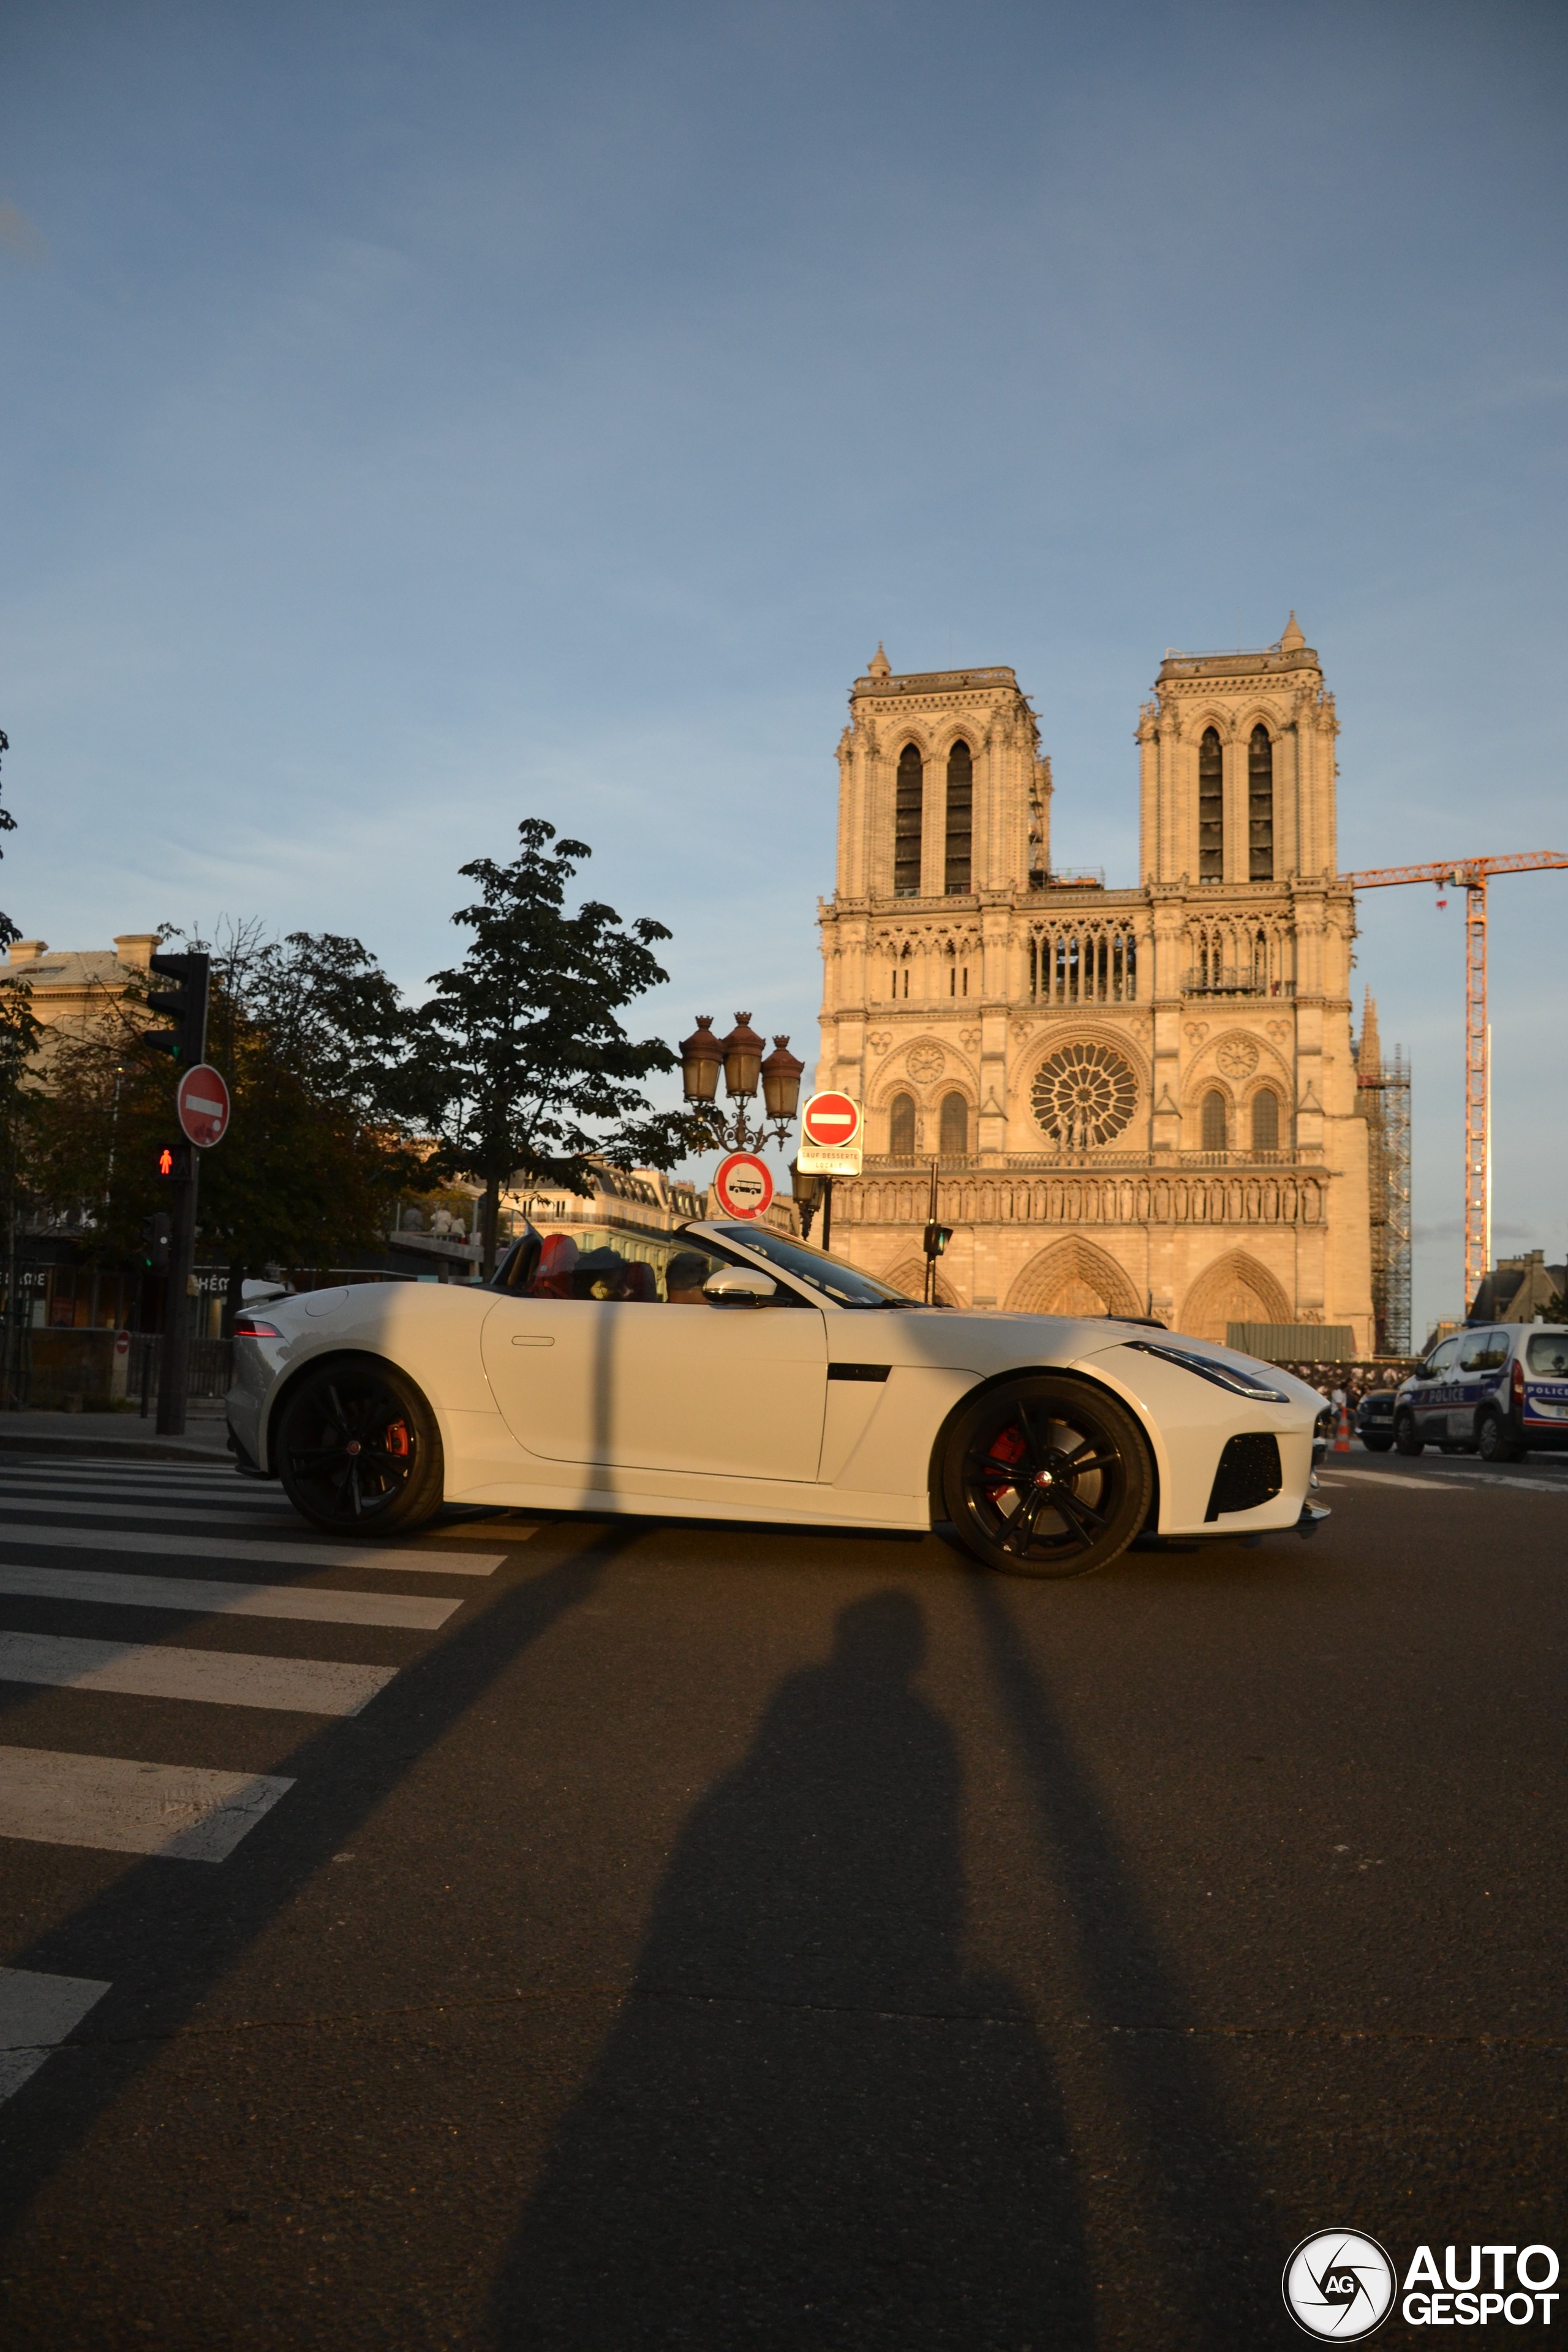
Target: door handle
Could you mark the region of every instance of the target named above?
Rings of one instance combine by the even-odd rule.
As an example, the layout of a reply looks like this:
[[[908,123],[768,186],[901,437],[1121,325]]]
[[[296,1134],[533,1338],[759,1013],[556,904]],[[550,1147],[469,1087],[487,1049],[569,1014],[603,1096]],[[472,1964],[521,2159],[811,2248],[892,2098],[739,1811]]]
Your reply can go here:
[[[555,1344],[553,1336],[541,1333],[513,1333],[511,1339],[512,1347],[549,1347]]]

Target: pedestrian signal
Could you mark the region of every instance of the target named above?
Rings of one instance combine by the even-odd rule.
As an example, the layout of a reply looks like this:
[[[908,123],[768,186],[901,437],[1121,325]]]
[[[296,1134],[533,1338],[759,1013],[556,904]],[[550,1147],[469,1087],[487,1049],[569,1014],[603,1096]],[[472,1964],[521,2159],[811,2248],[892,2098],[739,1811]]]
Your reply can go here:
[[[933,1260],[943,1254],[951,1239],[954,1229],[933,1222],[927,1224],[924,1230],[923,1242],[924,1253],[928,1258]]]
[[[157,1170],[159,1176],[165,1179],[173,1176],[174,1172],[174,1156],[171,1148],[164,1146],[158,1156]]]

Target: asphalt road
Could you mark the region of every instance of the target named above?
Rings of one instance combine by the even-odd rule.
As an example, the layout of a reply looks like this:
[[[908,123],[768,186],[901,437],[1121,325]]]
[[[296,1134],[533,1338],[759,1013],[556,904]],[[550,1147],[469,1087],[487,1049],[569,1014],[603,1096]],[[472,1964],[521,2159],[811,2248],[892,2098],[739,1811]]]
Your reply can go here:
[[[1318,1539],[1131,1554],[1100,1577],[1056,1586],[988,1578],[928,1540],[501,1518],[433,1530],[410,1559],[321,1563],[271,1494],[180,1464],[0,1462],[0,2336],[9,2352],[370,2347],[902,2352],[1300,2344],[1279,2298],[1284,2256],[1319,2226],[1371,2231],[1404,2270],[1418,2242],[1567,2245],[1563,1669],[1568,1643],[1568,1465],[1381,1460],[1356,1450],[1325,1473],[1333,1518]],[[1420,2339],[1396,2315],[1380,2342]]]

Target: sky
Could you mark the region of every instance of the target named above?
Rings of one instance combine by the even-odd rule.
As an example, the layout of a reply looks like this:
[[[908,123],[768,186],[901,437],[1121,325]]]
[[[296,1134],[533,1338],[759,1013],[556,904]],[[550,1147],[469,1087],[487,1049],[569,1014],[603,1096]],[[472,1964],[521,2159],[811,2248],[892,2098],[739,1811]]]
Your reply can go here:
[[[1294,607],[1338,697],[1343,866],[1568,845],[1562,761],[1568,14],[1511,0],[1251,5],[616,5],[52,4],[0,16],[0,718],[10,740],[0,906],[58,948],[226,915],[359,935],[412,994],[453,955],[462,862],[508,855],[530,814],[593,844],[592,894],[669,925],[669,975],[635,1025],[675,1041],[698,1013],[744,1010],[816,1060],[816,898],[833,889],[837,741],[850,683],[882,639],[897,669],[1009,662],[1034,699],[1055,771],[1054,862],[1137,882],[1135,722],[1164,651],[1268,644]],[[1356,976],[1414,1063],[1417,1326],[1461,1309],[1463,899],[1416,888],[1364,896]],[[1568,1245],[1568,1114],[1559,1047],[1568,873],[1492,887],[1496,1249]]]

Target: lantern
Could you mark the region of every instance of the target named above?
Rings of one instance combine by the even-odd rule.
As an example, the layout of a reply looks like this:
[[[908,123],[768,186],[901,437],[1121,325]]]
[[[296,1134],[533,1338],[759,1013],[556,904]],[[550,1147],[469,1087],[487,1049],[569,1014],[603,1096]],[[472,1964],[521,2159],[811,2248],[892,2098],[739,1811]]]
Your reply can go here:
[[[680,1046],[684,1097],[690,1103],[711,1103],[715,1100],[720,1069],[724,1060],[725,1047],[712,1034],[712,1016],[697,1016],[697,1029]]]
[[[732,1097],[750,1097],[756,1093],[760,1074],[763,1039],[750,1027],[750,1015],[746,1013],[736,1013],[736,1026],[721,1044],[727,1093]]]
[[[802,1060],[788,1051],[788,1034],[774,1035],[774,1050],[761,1065],[761,1076],[767,1118],[786,1123],[793,1119],[796,1111],[801,1079],[805,1066]]]
[[[791,1171],[793,1197],[802,1209],[812,1209],[817,1202],[822,1180],[816,1174],[801,1171],[796,1161],[791,1163]]]

